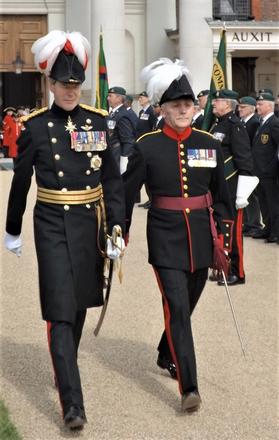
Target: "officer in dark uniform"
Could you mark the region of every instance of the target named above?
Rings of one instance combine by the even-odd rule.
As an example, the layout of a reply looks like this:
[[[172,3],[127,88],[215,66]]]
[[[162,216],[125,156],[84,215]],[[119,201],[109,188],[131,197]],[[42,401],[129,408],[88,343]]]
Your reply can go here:
[[[144,91],[139,94],[138,99],[139,103],[142,108],[139,113],[139,118],[137,128],[137,137],[141,136],[141,135],[150,131],[153,130],[154,127],[156,123],[156,116],[153,109],[152,105],[150,104],[150,100],[146,91]]]
[[[71,429],[81,429],[86,421],[77,357],[78,348],[86,315],[86,308],[101,306],[103,302],[103,275],[105,239],[104,232],[110,235],[115,225],[123,226],[125,216],[124,195],[121,177],[110,148],[104,112],[80,103],[81,84],[84,80],[89,44],[81,34],[53,31],[33,44],[33,49],[38,65],[49,77],[49,86],[54,95],[54,105],[34,112],[24,118],[24,127],[18,142],[18,154],[8,203],[5,244],[8,249],[20,256],[22,243],[20,237],[27,196],[34,168],[37,182],[37,200],[34,210],[34,231],[39,273],[40,294],[42,317],[47,323],[49,344],[65,425]],[[59,54],[55,56],[45,50],[43,60],[40,54],[51,41],[53,51],[56,40],[60,45],[62,39],[66,45],[55,48]],[[120,255],[116,248],[106,256],[114,258]]]
[[[133,109],[132,106],[133,100],[133,96],[128,94],[125,96],[124,105],[129,113],[134,126],[135,131],[138,123],[138,117],[136,113]]]
[[[204,118],[199,105],[199,101],[196,99],[194,103],[194,114],[191,125],[193,127],[191,128],[201,129]]]
[[[253,170],[253,163],[249,138],[248,134],[244,126],[235,114],[235,109],[237,105],[238,93],[232,90],[224,89],[216,91],[213,95],[213,112],[217,118],[213,126],[210,131],[216,139],[221,140],[224,158],[225,170],[225,177],[229,185],[232,204],[234,208],[234,221],[235,219],[232,247],[232,250],[230,254],[231,262],[230,274],[227,281],[229,285],[241,284],[245,283],[245,277],[243,261],[243,238],[242,234],[243,214],[243,208],[248,205],[247,196],[247,192],[244,204],[237,195],[239,183],[246,180],[249,182],[258,181],[252,176]],[[218,284],[222,285],[224,280],[218,280]],[[246,192],[241,184],[241,193]],[[239,176],[247,177],[248,179],[241,178],[239,182]],[[215,280],[214,275],[209,278]]]
[[[204,110],[206,106],[208,98],[208,96],[210,92],[210,90],[206,89],[205,90],[201,90],[197,95],[197,98],[199,102],[199,106],[201,110]]]
[[[230,248],[232,224],[229,193],[224,176],[223,158],[220,143],[209,134],[194,130],[190,126],[193,115],[194,95],[181,64],[181,75],[177,71],[177,66],[169,61],[164,68],[164,79],[167,71],[169,80],[169,88],[161,78],[160,66],[152,70],[152,78],[156,87],[156,92],[152,90],[148,83],[149,97],[155,95],[154,101],[159,99],[165,123],[163,129],[146,134],[137,140],[134,152],[130,159],[126,173],[123,175],[126,195],[127,232],[130,226],[135,195],[145,181],[152,195],[152,204],[148,213],[147,230],[149,261],[153,266],[162,296],[165,321],[165,329],[158,348],[159,352],[157,363],[160,367],[168,370],[172,376],[177,376],[182,397],[182,411],[193,411],[198,409],[201,401],[199,396],[194,349],[190,317],[199,299],[207,279],[208,268],[213,262],[213,244],[210,225],[215,225],[214,221],[210,222],[210,205],[214,210],[214,215],[219,232],[223,232],[225,250]]]
[[[252,142],[260,123],[259,116],[255,113],[256,105],[256,99],[250,96],[245,96],[239,99],[238,110],[240,119],[247,131],[250,140],[250,144],[252,147]],[[260,208],[258,198],[255,190],[249,198],[249,204],[244,210],[243,235],[246,236],[253,236],[257,232],[258,232],[262,229]]]
[[[126,170],[129,156],[132,154],[134,144],[136,136],[136,131],[133,118],[124,105],[126,91],[124,88],[116,86],[117,87],[111,87],[108,91],[108,103],[110,108],[110,112],[107,121],[109,131],[110,141],[114,156],[119,166],[121,174]]]
[[[263,230],[253,235],[253,238],[260,238],[264,239],[269,243],[278,242],[279,228],[278,201],[278,194],[279,190],[278,179],[278,167],[279,135],[279,120],[274,114],[274,97],[268,93],[262,93],[257,98],[257,111],[261,119],[261,123],[259,128],[255,135],[252,145],[252,151],[254,162],[254,168],[255,174],[259,177],[260,181],[257,191],[259,198],[260,206],[265,226]]]

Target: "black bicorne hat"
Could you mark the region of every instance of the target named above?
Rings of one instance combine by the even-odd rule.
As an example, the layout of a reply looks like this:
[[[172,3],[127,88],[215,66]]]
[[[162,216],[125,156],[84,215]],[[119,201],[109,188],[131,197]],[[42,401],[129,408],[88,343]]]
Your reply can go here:
[[[66,52],[63,49],[59,54],[50,72],[50,77],[55,80],[65,83],[74,83],[79,84],[84,82],[85,78],[84,68],[79,61],[76,55]]]
[[[183,74],[180,79],[176,79],[172,81],[172,82],[168,88],[163,94],[160,100],[159,104],[161,105],[166,102],[175,100],[180,99],[191,99],[194,103],[195,99],[195,95],[185,74]]]

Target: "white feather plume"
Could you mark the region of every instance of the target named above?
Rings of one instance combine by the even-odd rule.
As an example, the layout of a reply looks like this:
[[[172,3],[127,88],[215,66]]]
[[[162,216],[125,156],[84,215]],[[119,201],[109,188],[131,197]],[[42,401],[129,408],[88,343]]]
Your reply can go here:
[[[82,66],[86,68],[87,63],[90,53],[90,45],[88,41],[81,33],[77,32],[66,33],[66,32],[58,30],[53,30],[45,36],[38,39],[32,46],[31,50],[34,55],[35,64],[39,71],[43,72],[48,76],[60,52],[64,47],[68,40],[70,42],[74,52]]]
[[[149,97],[152,103],[159,102],[163,94],[167,89],[172,82],[176,79],[180,79],[184,73],[190,83],[190,73],[188,69],[184,64],[183,60],[177,59],[174,62],[168,58],[159,58],[158,60],[153,62],[147,66],[142,69],[140,77],[142,81],[146,83],[146,90]]]

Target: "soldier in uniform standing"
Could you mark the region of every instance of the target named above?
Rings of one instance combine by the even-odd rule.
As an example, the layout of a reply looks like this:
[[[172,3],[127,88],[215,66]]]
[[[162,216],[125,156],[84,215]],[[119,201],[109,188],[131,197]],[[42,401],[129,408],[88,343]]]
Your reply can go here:
[[[107,121],[111,145],[115,159],[119,167],[121,175],[126,169],[129,157],[132,153],[136,135],[136,130],[134,118],[124,105],[126,95],[126,91],[124,88],[116,86],[117,87],[111,87],[108,91],[108,103],[110,108],[110,112]]]
[[[220,143],[209,134],[195,130],[190,127],[194,111],[194,95],[185,73],[187,70],[183,65],[162,59],[146,67],[142,73],[142,79],[147,82],[147,91],[153,102],[159,102],[165,122],[163,129],[148,133],[137,140],[134,152],[129,161],[127,170],[123,177],[125,186],[126,200],[127,233],[130,227],[135,195],[144,183],[147,183],[152,196],[152,203],[148,213],[147,226],[147,236],[149,255],[149,262],[153,266],[162,296],[165,324],[165,328],[159,346],[158,366],[169,371],[173,377],[177,376],[180,392],[182,397],[181,404],[182,411],[191,412],[198,409],[201,402],[198,386],[194,348],[190,317],[198,301],[207,280],[208,267],[213,263],[213,248],[212,229],[215,224],[212,215],[217,223],[218,232],[223,234],[225,248],[229,250],[232,224],[229,193],[224,176],[223,158]]]
[[[224,158],[225,172],[225,177],[228,183],[234,212],[234,227],[232,249],[230,256],[231,260],[230,273],[227,281],[229,285],[241,284],[245,283],[245,276],[243,258],[243,236],[242,232],[243,216],[243,210],[248,204],[248,197],[256,186],[258,179],[253,176],[253,162],[249,137],[245,127],[238,118],[235,113],[235,109],[238,103],[238,93],[232,90],[222,89],[214,92],[212,101],[213,111],[216,117],[215,123],[210,130],[214,137],[221,141]],[[219,286],[225,282],[212,274],[209,278],[213,281],[218,281]]]
[[[86,314],[86,308],[102,306],[103,302],[103,275],[104,257],[117,258],[122,250],[112,244],[109,237],[115,225],[124,226],[124,194],[121,177],[108,142],[106,119],[103,112],[79,103],[81,92],[81,85],[85,78],[85,71],[90,49],[88,41],[78,32],[67,33],[60,31],[53,31],[35,42],[32,48],[38,68],[48,76],[50,90],[54,95],[54,102],[51,108],[43,108],[25,117],[23,130],[18,140],[18,152],[8,204],[5,242],[6,248],[20,256],[22,247],[21,232],[23,216],[34,167],[37,185],[37,199],[34,211],[34,235],[38,262],[40,294],[42,317],[47,323],[49,346],[65,424],[69,429],[82,429],[86,419],[77,358],[78,349]],[[123,249],[123,240],[119,236],[118,245]],[[105,244],[110,247],[110,252],[104,253]]]

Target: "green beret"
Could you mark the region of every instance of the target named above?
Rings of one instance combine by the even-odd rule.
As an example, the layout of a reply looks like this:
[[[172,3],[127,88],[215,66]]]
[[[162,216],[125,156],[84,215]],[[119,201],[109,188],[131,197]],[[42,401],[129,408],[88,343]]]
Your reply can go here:
[[[141,92],[138,96],[141,97],[139,96],[148,97],[148,95],[146,91]]]
[[[256,105],[256,99],[252,97],[248,96],[243,96],[245,97],[240,98],[239,102],[240,104],[244,104],[254,106]]]
[[[273,96],[269,93],[262,93],[258,96],[257,96],[256,100],[259,101],[269,101],[274,102],[275,100]]]
[[[267,93],[271,95],[273,95],[273,91],[271,89],[267,88],[262,88],[264,89],[259,90],[259,95],[263,93]]]
[[[134,99],[132,95],[127,94],[126,96],[126,100],[130,102],[133,102],[133,98]]]
[[[121,87],[115,86],[116,87],[111,87],[108,91],[108,93],[114,93],[120,95],[124,95],[124,96],[126,95],[126,91],[125,89]]]
[[[205,90],[200,91],[197,95],[197,98],[204,96],[205,96],[209,95],[210,91],[210,90],[207,89]]]
[[[221,98],[224,99],[233,99],[237,100],[239,95],[238,94],[238,93],[232,90],[226,89],[222,89],[215,91],[212,96],[214,100],[215,99]]]

